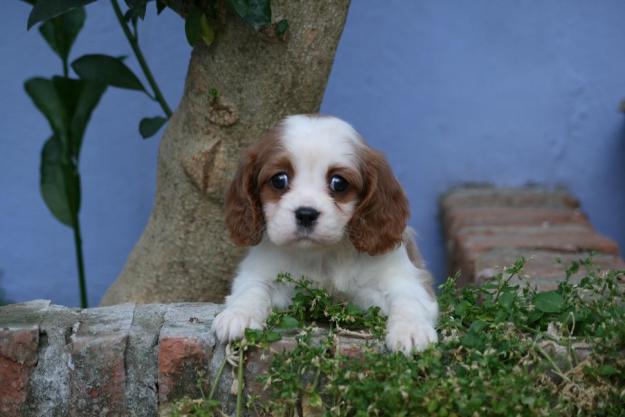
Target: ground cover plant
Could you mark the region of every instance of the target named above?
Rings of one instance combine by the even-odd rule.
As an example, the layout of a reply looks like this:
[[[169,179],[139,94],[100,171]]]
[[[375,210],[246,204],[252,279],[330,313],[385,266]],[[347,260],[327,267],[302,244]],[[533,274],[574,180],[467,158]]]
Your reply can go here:
[[[625,306],[623,302],[625,271],[598,272],[590,258],[573,263],[563,273],[563,280],[556,290],[539,293],[527,285],[518,284],[525,260],[521,259],[483,285],[458,290],[454,276],[440,287],[439,343],[423,352],[407,357],[399,353],[389,353],[381,349],[385,319],[376,308],[363,312],[348,304],[334,302],[325,291],[315,288],[305,279],[297,280],[285,275],[279,281],[296,286],[296,295],[292,306],[285,311],[273,312],[264,331],[247,330],[246,339],[238,343],[240,362],[250,349],[267,349],[271,343],[283,337],[295,337],[297,344],[292,351],[273,353],[267,374],[259,377],[270,394],[271,401],[261,401],[258,396],[243,396],[242,366],[238,372],[239,381],[236,415],[243,415],[245,405],[250,412],[263,415],[368,416],[625,416]],[[202,400],[184,400],[175,405],[175,416],[204,416],[221,415],[220,404],[212,398],[212,394]],[[363,339],[360,355],[346,355],[336,351],[336,338],[338,334],[357,335]],[[581,281],[574,283],[572,277],[581,270],[585,272]],[[318,326],[328,330],[320,333]]]

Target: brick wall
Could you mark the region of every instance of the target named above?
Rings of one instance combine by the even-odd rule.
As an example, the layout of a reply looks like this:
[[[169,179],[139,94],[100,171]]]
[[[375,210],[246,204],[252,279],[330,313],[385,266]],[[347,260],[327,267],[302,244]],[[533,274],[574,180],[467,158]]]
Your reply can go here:
[[[224,346],[216,343],[209,330],[214,316],[222,309],[220,305],[203,303],[137,305],[129,304],[80,310],[53,305],[48,301],[36,300],[31,302],[0,307],[0,417],[32,416],[49,417],[118,417],[137,416],[154,417],[165,411],[172,402],[185,396],[200,398],[202,391],[207,394],[225,355]],[[267,397],[256,377],[269,367],[270,356],[264,352],[251,352],[247,359],[245,375],[247,393]],[[225,410],[233,411],[236,399],[231,393],[233,375],[227,369],[220,379],[215,398],[223,404]],[[340,353],[356,354],[364,340],[341,336],[338,340]],[[290,350],[296,346],[295,337],[287,336],[272,345],[272,351]]]
[[[479,283],[497,273],[503,267],[510,265],[522,255],[527,261],[523,273],[530,283],[542,291],[555,288],[563,276],[564,266],[575,260],[583,259],[591,252],[595,252],[594,263],[604,269],[625,267],[616,242],[594,230],[589,220],[580,207],[580,203],[572,196],[562,189],[550,190],[538,187],[508,188],[469,186],[453,189],[441,198],[441,209],[449,262],[449,273],[461,272],[460,283]]]
[[[225,355],[223,346],[218,346],[209,331],[214,316],[221,309],[220,305],[196,303],[161,305],[139,305],[129,304],[82,310],[53,305],[48,301],[37,301],[0,307],[0,417],[31,416],[71,416],[76,417],[155,416],[174,400],[186,395],[197,397],[202,389],[206,391]],[[541,290],[553,288],[562,276],[563,266],[555,260],[559,258],[566,263],[584,256],[589,251],[596,251],[595,261],[604,268],[625,267],[615,242],[596,233],[572,196],[560,190],[548,191],[538,188],[502,189],[471,187],[451,190],[442,200],[442,211],[450,258],[451,271],[462,270],[464,283],[481,281],[523,255],[528,261],[525,273]],[[247,389],[262,396],[261,386],[253,378],[268,367],[268,355],[251,352],[246,370]],[[234,398],[230,393],[232,377],[230,372],[224,372],[215,397],[232,411]],[[344,353],[358,355],[360,339],[340,338],[338,348]],[[285,338],[272,347],[277,350],[295,347],[294,338]]]

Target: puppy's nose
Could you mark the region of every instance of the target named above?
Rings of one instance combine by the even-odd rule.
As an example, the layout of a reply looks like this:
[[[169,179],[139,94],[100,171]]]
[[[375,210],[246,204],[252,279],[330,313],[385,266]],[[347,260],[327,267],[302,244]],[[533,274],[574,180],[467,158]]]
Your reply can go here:
[[[311,227],[319,217],[320,213],[319,211],[311,207],[300,207],[295,211],[295,215],[297,222],[297,224],[303,227]]]

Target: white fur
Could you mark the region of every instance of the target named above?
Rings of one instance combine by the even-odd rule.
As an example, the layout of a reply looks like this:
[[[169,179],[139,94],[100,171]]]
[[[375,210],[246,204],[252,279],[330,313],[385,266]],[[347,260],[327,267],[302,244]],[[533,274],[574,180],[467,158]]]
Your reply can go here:
[[[233,283],[231,295],[226,298],[226,309],[214,319],[213,328],[220,341],[234,340],[243,337],[245,328],[262,328],[271,309],[288,307],[294,291],[291,285],[275,283],[278,273],[289,273],[296,278],[304,276],[339,298],[351,301],[363,309],[377,305],[388,316],[386,342],[389,349],[408,353],[413,350],[420,350],[437,340],[435,325],[438,312],[437,303],[425,288],[429,275],[428,271],[416,267],[409,258],[404,243],[383,255],[373,256],[357,251],[347,236],[346,227],[354,211],[355,203],[337,204],[329,193],[326,175],[329,166],[335,165],[357,168],[356,147],[363,146],[356,131],[344,121],[331,117],[291,116],[285,120],[282,142],[294,167],[295,175],[290,181],[290,188],[278,202],[265,204],[263,208],[266,221],[266,232],[260,244],[253,247],[241,264]],[[293,210],[303,206],[313,207],[322,212],[314,229],[305,235],[297,228]]]
[[[278,203],[268,203],[263,207],[266,220],[266,228],[268,236],[272,242],[278,245],[295,244],[300,247],[335,244],[344,238],[344,228],[349,221],[354,208],[354,203],[337,204],[328,192],[328,185],[326,181],[326,174],[329,166],[357,167],[357,162],[354,145],[359,143],[358,135],[350,125],[336,118],[312,118],[305,116],[292,116],[285,119],[283,145],[289,154],[296,173],[295,177],[290,180],[290,191],[281,198]],[[294,211],[301,206],[316,208],[321,213],[315,228],[303,237],[294,220]]]

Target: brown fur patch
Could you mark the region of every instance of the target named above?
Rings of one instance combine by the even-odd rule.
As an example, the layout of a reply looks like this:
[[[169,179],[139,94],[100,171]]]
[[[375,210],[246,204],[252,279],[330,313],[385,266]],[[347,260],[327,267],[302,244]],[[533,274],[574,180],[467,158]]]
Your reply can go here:
[[[364,145],[358,151],[360,169],[364,184],[359,203],[349,223],[349,235],[352,242],[357,249],[370,255],[382,254],[401,244],[403,232],[406,226],[409,215],[408,201],[401,186],[395,177],[388,163],[382,154]]]
[[[423,279],[421,282],[428,293],[435,300],[435,293],[433,287],[433,279],[429,271],[427,271],[425,263],[415,241],[414,230],[408,227],[403,233],[402,240],[408,256],[411,262],[416,268],[421,269],[427,272],[427,278]]]
[[[262,184],[258,181],[260,172],[263,167],[271,165],[271,161],[282,156],[280,141],[282,126],[278,124],[267,131],[265,135],[256,143],[244,150],[238,170],[226,194],[225,205],[225,222],[234,243],[241,246],[256,245],[261,241],[265,223],[260,192]]]
[[[346,203],[357,200],[363,189],[363,179],[360,172],[351,168],[339,166],[333,166],[329,168],[326,177],[326,182],[329,188],[330,179],[335,175],[338,175],[344,178],[349,184],[348,188],[343,192],[334,192],[328,189],[328,191],[337,203]]]
[[[288,187],[281,190],[275,189],[270,182],[271,178],[277,174],[282,172],[286,173],[289,179],[289,182],[293,180],[294,174],[294,170],[290,160],[284,151],[280,150],[277,150],[276,154],[271,156],[269,161],[261,168],[258,177],[258,181],[261,203],[278,201],[284,193],[288,192]]]

